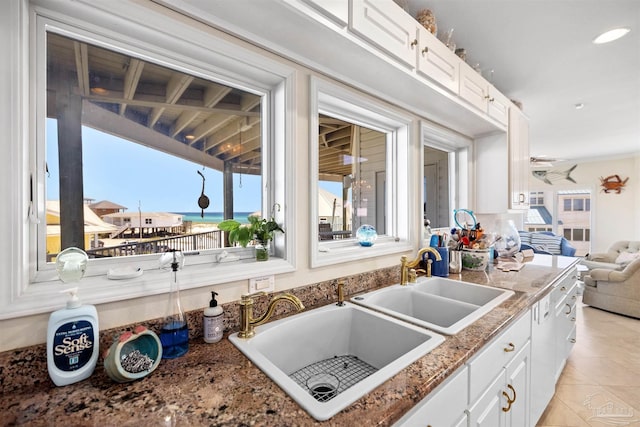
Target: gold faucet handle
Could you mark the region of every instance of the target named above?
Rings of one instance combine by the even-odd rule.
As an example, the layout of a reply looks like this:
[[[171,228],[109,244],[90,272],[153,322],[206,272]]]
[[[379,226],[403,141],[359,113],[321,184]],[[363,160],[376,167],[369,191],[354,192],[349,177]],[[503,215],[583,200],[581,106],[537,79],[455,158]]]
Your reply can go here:
[[[266,295],[266,292],[262,291],[259,291],[251,294],[247,294],[241,295],[241,301],[246,303],[252,301],[254,297],[256,297]]]
[[[415,283],[417,280],[417,273],[416,269],[411,268],[408,272],[408,282],[411,283]]]

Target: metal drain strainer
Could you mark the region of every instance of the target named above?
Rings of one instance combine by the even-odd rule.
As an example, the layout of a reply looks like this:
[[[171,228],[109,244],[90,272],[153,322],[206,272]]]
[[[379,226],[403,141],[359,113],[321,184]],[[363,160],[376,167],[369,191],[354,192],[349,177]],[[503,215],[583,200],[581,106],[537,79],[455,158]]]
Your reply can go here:
[[[300,369],[289,375],[296,382],[310,393],[317,400],[323,402],[328,401],[345,390],[377,371],[378,369],[354,356],[350,355],[342,355],[315,362]]]

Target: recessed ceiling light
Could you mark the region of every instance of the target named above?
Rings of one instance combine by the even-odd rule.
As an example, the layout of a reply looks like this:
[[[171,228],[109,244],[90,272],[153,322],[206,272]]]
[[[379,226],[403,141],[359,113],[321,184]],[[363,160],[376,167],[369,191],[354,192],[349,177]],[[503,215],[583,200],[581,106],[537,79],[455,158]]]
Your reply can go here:
[[[106,89],[101,87],[94,87],[90,89],[92,93],[99,95],[105,95],[109,93],[110,92]]]
[[[598,44],[602,44],[610,42],[618,39],[622,37],[627,34],[631,30],[628,28],[617,28],[605,32],[601,34],[593,40],[593,43]]]
[[[190,140],[196,139],[195,138],[195,136],[191,134],[187,134],[186,136],[185,134],[185,139]]]
[[[585,104],[583,103],[577,103],[573,106],[575,106],[575,109],[579,110],[584,108]]]

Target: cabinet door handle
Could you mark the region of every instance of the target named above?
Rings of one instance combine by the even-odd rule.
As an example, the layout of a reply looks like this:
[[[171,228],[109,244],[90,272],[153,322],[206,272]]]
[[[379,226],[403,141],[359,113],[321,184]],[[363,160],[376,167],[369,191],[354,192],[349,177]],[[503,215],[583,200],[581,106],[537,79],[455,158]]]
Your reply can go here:
[[[565,290],[566,292],[566,287],[564,286],[563,285],[560,289],[560,291],[564,292]]]
[[[576,343],[576,339],[575,338],[571,338],[569,341],[572,343]]]
[[[568,304],[564,304],[568,307],[569,311],[564,314],[568,315],[571,314],[572,309],[570,305]]]
[[[418,40],[416,39],[414,39],[411,43],[410,45],[412,48],[418,44]]]
[[[425,47],[421,52],[423,55],[427,53],[428,53],[429,50],[428,47]]]
[[[504,391],[502,392],[503,396],[507,399],[508,406],[506,408],[502,408],[503,412],[508,412],[511,408],[512,404],[516,401],[517,397],[516,392],[513,386],[509,384],[506,386],[511,390],[513,394],[513,398],[510,398],[508,394]]]
[[[575,316],[574,318],[573,316],[571,319],[572,322],[575,322],[576,320]]]
[[[513,343],[509,342],[507,347],[504,348],[504,352],[513,352],[515,349],[515,345]]]

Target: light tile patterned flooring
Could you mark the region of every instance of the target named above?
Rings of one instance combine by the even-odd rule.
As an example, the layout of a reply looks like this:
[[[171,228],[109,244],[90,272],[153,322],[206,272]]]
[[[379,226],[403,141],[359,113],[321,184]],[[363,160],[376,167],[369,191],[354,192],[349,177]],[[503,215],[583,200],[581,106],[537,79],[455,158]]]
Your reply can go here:
[[[586,306],[579,302],[578,307],[577,332],[577,340],[557,385],[555,395],[539,421],[537,427],[559,426],[566,427],[583,427],[640,426],[640,320],[618,315]]]

